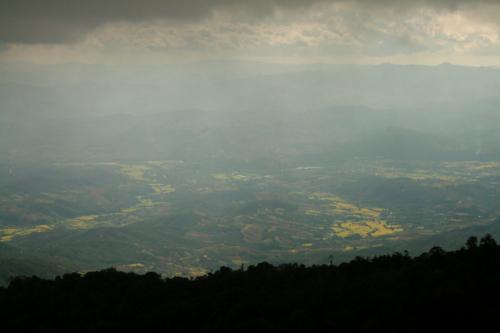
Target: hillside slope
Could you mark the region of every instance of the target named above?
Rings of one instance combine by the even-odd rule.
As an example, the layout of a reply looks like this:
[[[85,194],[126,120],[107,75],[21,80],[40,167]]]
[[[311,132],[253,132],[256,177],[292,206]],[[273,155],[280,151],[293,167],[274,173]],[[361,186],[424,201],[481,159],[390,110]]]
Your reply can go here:
[[[474,237],[469,238],[465,247],[457,251],[447,252],[437,246],[415,258],[399,253],[371,258],[357,258],[349,263],[308,267],[294,264],[282,265],[277,267],[264,263],[235,271],[224,267],[213,273],[195,279],[175,278],[163,279],[156,273],[141,275],[119,272],[113,269],[84,274],[68,274],[53,280],[45,280],[35,277],[14,279],[8,288],[0,289],[0,318],[3,332],[107,332],[116,330],[123,332],[149,332],[153,331],[186,332],[385,332],[460,331],[488,327],[493,330],[500,328],[496,316],[500,307],[497,301],[500,296],[500,247],[491,236],[487,235],[479,241]]]

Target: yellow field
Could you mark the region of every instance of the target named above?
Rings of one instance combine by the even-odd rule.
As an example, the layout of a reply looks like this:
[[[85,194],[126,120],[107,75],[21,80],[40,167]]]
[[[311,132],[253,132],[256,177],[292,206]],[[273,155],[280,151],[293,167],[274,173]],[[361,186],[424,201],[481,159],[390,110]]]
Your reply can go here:
[[[332,229],[336,235],[342,238],[351,237],[349,236],[357,235],[365,238],[369,236],[372,237],[379,237],[393,234],[402,231],[402,229],[395,225],[388,225],[385,221],[381,220],[373,220],[371,221],[348,221],[337,223],[332,226]]]
[[[122,165],[118,162],[112,161],[109,161],[105,162],[68,162],[58,163],[54,163],[55,166],[102,166],[117,166]]]
[[[452,176],[429,171],[427,170],[422,170],[406,171],[397,169],[387,168],[383,168],[376,171],[375,175],[389,179],[394,178],[405,178],[417,181],[430,180],[437,180],[450,183],[454,182],[459,180],[459,178]]]
[[[134,207],[141,207],[145,208],[154,207],[156,203],[153,200],[141,197],[138,197],[138,204]]]
[[[176,189],[170,185],[166,184],[160,184],[156,183],[158,184],[150,184],[150,185],[156,194],[166,194],[170,193],[175,192]]]
[[[213,177],[218,180],[221,181],[225,182],[230,181],[235,181],[246,182],[252,180],[258,180],[272,178],[272,176],[261,176],[250,174],[242,174],[238,172],[234,172],[230,173],[221,173],[213,174]]]
[[[204,268],[200,267],[189,267],[188,270],[188,276],[193,277],[197,277],[206,275],[208,272],[208,270]]]
[[[313,200],[318,200],[327,202],[320,206],[321,210],[306,209],[306,215],[318,215],[325,214],[335,216],[344,216],[349,215],[369,219],[378,219],[384,210],[383,208],[361,207],[354,203],[349,202],[338,196],[327,193],[319,192],[314,192],[309,198]]]
[[[245,241],[250,242],[257,242],[261,240],[262,238],[262,228],[257,225],[251,224],[247,224],[242,228],[241,233],[243,234]]]
[[[440,164],[446,168],[457,169],[461,169],[467,171],[480,171],[496,169],[500,169],[500,162],[492,161],[488,162],[472,161],[452,161],[448,162],[444,162]]]
[[[336,236],[344,238],[355,235],[363,237],[379,237],[394,234],[403,230],[397,225],[389,225],[382,217],[384,209],[376,207],[362,207],[354,203],[348,201],[338,196],[322,192],[314,192],[308,197],[312,200],[318,200],[323,202],[318,210],[310,209],[306,210],[306,215],[317,216],[322,214],[338,218],[343,218],[347,217],[350,219],[334,223],[331,228]]]
[[[317,210],[309,209],[305,211],[305,214],[311,216],[317,216],[321,215],[321,211]]]
[[[9,228],[0,229],[0,241],[3,242],[11,241],[13,238],[25,236],[35,233],[39,233],[46,232],[54,228],[52,226],[45,224],[42,225],[38,225],[33,227],[23,228],[7,227]]]
[[[232,263],[237,266],[240,266],[247,263],[247,261],[242,259],[240,256],[235,256],[237,257],[233,257],[231,260]]]
[[[96,223],[96,219],[100,216],[98,215],[87,215],[85,216],[81,216],[74,218],[66,220],[66,223],[70,228],[75,229],[87,229],[92,228]]]
[[[184,162],[180,160],[151,160],[145,162],[146,164],[151,165],[157,167],[169,168],[178,166],[183,164]]]
[[[132,207],[129,207],[121,209],[120,213],[121,212],[123,214],[129,214],[137,211],[138,209],[138,207],[134,207],[136,206]]]
[[[143,165],[124,165],[120,164],[120,169],[122,173],[136,180],[142,181],[146,181],[145,172],[151,169],[147,166]]]
[[[141,269],[145,268],[145,265],[141,263],[131,263],[133,264],[128,264],[122,265],[121,264],[120,269],[128,269],[132,270],[137,269]]]

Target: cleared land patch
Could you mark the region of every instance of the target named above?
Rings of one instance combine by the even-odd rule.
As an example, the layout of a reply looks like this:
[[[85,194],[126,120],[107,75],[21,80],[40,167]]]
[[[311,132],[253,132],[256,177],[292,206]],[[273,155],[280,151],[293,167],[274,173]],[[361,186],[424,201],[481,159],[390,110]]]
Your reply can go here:
[[[13,238],[27,236],[31,234],[37,233],[41,233],[49,231],[54,227],[50,225],[45,224],[39,225],[33,227],[23,228],[10,227],[6,228],[0,229],[0,242],[6,242],[11,241]]]
[[[334,217],[339,221],[334,223],[331,228],[336,236],[343,238],[357,235],[363,238],[368,237],[378,237],[390,235],[403,231],[399,225],[390,225],[383,217],[384,208],[374,207],[362,207],[355,203],[346,200],[336,195],[323,192],[314,192],[308,197],[312,200],[317,200],[321,202],[319,209],[309,209],[304,213],[311,216],[318,216],[325,215]]]

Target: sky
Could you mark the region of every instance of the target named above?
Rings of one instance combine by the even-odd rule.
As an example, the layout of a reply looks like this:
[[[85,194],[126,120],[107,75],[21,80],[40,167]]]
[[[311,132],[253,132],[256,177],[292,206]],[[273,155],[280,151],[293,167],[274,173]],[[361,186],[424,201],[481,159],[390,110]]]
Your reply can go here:
[[[54,64],[67,63],[117,64],[181,63],[188,61],[243,60],[277,63],[347,63],[372,64],[381,63],[428,64],[450,63],[478,66],[500,66],[500,0],[312,0],[101,0],[0,0],[0,63],[25,62]]]

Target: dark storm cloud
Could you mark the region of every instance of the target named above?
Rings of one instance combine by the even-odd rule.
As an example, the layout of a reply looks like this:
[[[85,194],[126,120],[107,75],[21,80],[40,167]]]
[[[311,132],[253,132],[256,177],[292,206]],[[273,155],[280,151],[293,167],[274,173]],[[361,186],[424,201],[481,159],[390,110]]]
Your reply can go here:
[[[469,0],[379,0],[228,0],[74,0],[0,0],[0,43],[63,43],[77,40],[100,25],[111,22],[122,21],[137,22],[158,19],[166,19],[182,21],[199,20],[209,17],[217,10],[232,12],[237,12],[250,18],[257,19],[272,15],[277,8],[288,10],[306,9],[316,4],[324,3],[345,2],[358,6],[367,7],[393,8],[397,10],[402,10],[422,6],[428,6],[440,9],[456,9],[463,5],[470,4],[479,5],[479,1]],[[480,4],[499,4],[500,0],[481,0]]]
[[[136,21],[160,18],[170,18],[182,20],[199,18],[208,14],[211,10],[211,4],[207,1],[199,0],[195,1],[127,0],[89,0],[85,1],[77,0],[14,0],[8,1],[0,0],[0,41],[6,42],[43,43],[50,43],[65,42],[74,40],[100,25],[108,22],[119,21]]]

